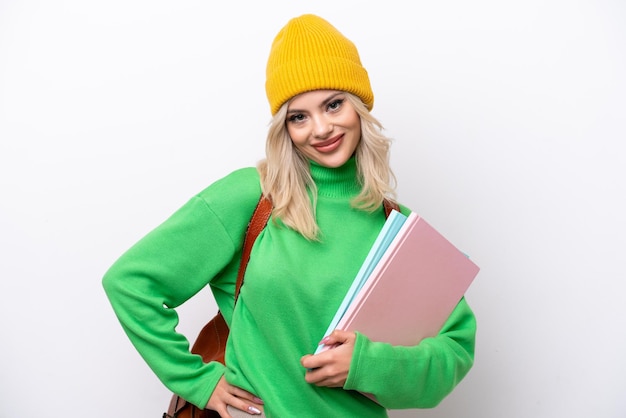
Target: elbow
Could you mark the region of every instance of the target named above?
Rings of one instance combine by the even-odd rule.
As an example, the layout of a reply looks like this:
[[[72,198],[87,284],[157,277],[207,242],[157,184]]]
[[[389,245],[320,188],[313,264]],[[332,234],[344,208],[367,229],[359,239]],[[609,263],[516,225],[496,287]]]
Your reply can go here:
[[[114,268],[112,267],[105,273],[101,280],[101,284],[106,295],[109,300],[112,301],[116,299],[119,295],[123,294],[123,280],[121,279],[121,275],[116,273]]]
[[[115,293],[115,290],[117,286],[116,282],[117,282],[115,275],[111,274],[110,269],[103,277],[101,281],[102,286],[104,291],[107,296],[109,296],[113,293]]]

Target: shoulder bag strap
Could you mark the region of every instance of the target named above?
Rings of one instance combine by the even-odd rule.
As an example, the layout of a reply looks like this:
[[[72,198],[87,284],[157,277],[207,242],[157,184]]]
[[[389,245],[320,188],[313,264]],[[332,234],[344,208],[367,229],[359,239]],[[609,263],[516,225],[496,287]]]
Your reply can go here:
[[[384,199],[383,203],[385,214],[387,218],[390,214],[392,210],[400,211],[399,205],[395,202],[387,199]]]
[[[253,245],[256,239],[267,223],[272,211],[272,203],[265,195],[261,195],[258,203],[248,224],[243,246],[243,250],[237,277],[235,292],[235,302],[236,302],[242,285],[247,265],[250,258],[250,253]]]

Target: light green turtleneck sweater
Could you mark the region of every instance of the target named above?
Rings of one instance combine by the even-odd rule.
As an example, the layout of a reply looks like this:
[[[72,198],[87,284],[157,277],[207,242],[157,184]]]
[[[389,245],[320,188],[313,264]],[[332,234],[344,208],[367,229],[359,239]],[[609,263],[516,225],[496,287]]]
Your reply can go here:
[[[368,340],[366,336],[358,334],[348,379],[343,389],[320,387],[306,383],[300,357],[315,350],[385,220],[383,209],[370,213],[351,208],[350,201],[358,192],[355,160],[351,159],[342,168],[330,169],[311,164],[311,173],[318,188],[317,219],[321,232],[321,242],[308,241],[292,230],[270,221],[255,243],[237,306],[233,313],[233,293],[245,229],[261,193],[257,171],[252,168],[237,170],[203,190],[163,223],[127,251],[106,273],[103,284],[119,320],[138,351],[166,386],[194,404],[204,406],[224,372],[228,381],[263,398],[267,417],[386,417],[386,409],[355,391],[373,393],[385,408],[418,408],[435,406],[454,388],[472,366],[476,326],[474,316],[463,298],[438,336],[426,339],[415,347],[396,347]],[[211,286],[218,305],[231,327],[226,357],[226,367],[218,363],[203,364],[199,357],[190,354],[188,339],[174,331],[179,319],[174,309],[207,285]]]

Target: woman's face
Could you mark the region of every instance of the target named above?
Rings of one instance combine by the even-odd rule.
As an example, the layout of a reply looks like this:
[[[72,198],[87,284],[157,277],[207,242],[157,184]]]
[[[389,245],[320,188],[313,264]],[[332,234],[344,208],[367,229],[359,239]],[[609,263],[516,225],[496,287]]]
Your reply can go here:
[[[323,166],[333,168],[340,167],[353,155],[361,137],[361,131],[360,118],[342,91],[332,90],[315,90],[295,96],[288,105],[286,120],[286,127],[293,143],[305,156]]]

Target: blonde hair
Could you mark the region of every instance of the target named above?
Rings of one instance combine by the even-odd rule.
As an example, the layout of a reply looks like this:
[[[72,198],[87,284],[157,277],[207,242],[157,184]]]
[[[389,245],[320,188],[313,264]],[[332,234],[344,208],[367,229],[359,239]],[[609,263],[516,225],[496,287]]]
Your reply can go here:
[[[263,193],[273,201],[273,217],[310,240],[318,240],[319,230],[315,216],[317,189],[310,172],[308,159],[294,146],[288,133],[285,122],[289,102],[285,102],[272,118],[268,132],[266,144],[266,158],[257,164]],[[381,123],[371,115],[361,99],[349,92],[345,95],[361,119],[361,138],[355,152],[358,179],[362,187],[360,193],[352,200],[352,207],[371,212],[379,208],[385,198],[394,201],[396,180],[389,163],[389,153],[391,139],[383,135]]]

